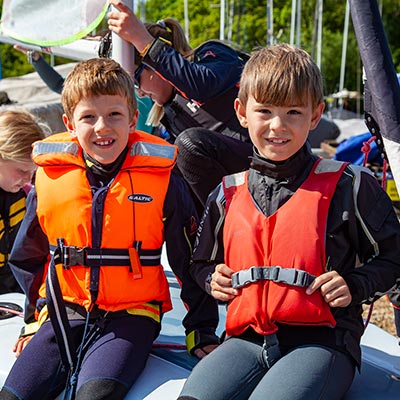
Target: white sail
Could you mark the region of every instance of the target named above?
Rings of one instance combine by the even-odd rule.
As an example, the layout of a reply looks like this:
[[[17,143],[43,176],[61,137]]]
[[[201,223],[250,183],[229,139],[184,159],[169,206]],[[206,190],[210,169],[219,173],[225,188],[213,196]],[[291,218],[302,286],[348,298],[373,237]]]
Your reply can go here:
[[[108,7],[107,0],[4,0],[1,27],[4,34],[22,42],[33,44],[43,47],[64,45],[75,41],[82,38],[95,29],[106,14]]]

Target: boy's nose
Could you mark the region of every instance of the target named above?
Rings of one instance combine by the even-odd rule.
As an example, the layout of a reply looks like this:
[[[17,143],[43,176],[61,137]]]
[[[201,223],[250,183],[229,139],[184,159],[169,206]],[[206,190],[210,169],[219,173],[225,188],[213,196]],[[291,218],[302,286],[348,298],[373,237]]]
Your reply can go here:
[[[100,117],[99,117],[96,122],[95,126],[95,130],[96,132],[100,132],[106,128],[107,126],[105,119],[106,118]]]
[[[282,118],[278,115],[275,115],[274,117],[270,119],[270,129],[273,130],[282,130],[284,127],[284,122]]]

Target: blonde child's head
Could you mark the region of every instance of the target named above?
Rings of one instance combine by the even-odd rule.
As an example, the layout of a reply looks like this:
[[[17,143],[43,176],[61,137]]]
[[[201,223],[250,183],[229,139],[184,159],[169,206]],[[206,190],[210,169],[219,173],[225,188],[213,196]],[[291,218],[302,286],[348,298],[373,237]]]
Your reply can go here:
[[[76,106],[82,98],[95,97],[101,95],[119,95],[127,99],[131,120],[135,116],[137,108],[134,85],[134,83],[128,72],[121,67],[119,63],[111,59],[105,58],[95,58],[78,63],[66,78],[61,98],[64,111],[70,121],[73,119],[73,114]]]
[[[171,43],[172,47],[186,58],[192,60],[193,56],[193,50],[190,46],[187,40],[183,29],[179,22],[172,18],[166,18],[153,23],[145,23],[147,31],[155,38],[161,38]],[[154,102],[147,119],[146,124],[156,126],[158,126],[164,114],[164,110],[162,106]],[[135,64],[139,67],[141,63],[141,57],[139,57],[135,60]],[[138,51],[134,53],[137,55]]]
[[[34,115],[27,111],[23,110],[9,110],[0,112],[0,159],[7,161],[26,162],[30,162],[31,160],[32,145],[33,143],[42,139],[49,133],[49,128],[38,120]]]
[[[241,78],[238,97],[245,107],[249,96],[253,96],[258,103],[275,105],[276,106],[291,106],[295,104],[302,106],[308,105],[310,102],[314,110],[323,100],[323,82],[321,72],[308,53],[303,50],[287,44],[280,44],[255,51],[245,65]]]

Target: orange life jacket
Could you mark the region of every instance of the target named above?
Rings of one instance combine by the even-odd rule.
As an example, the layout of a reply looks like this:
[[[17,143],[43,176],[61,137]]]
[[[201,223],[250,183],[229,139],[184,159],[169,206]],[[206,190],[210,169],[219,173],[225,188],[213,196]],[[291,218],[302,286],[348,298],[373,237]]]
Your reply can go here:
[[[104,204],[102,225],[97,227],[101,232],[101,249],[125,249],[129,255],[128,266],[101,266],[98,287],[97,304],[99,308],[110,311],[129,309],[151,301],[162,302],[162,312],[172,309],[168,285],[161,263],[161,250],[164,240],[163,207],[171,172],[177,156],[177,148],[154,136],[138,131],[130,135],[128,153],[119,172],[109,187]],[[35,184],[37,195],[37,215],[42,229],[48,238],[51,247],[57,247],[57,238],[64,238],[66,246],[92,247],[92,209],[98,205],[93,200],[91,188],[87,179],[82,150],[77,141],[67,133],[53,135],[34,145],[33,158],[38,167]],[[90,284],[91,268],[79,265],[73,266],[67,270],[60,263],[56,268],[64,300],[84,306],[88,309],[91,303]],[[146,262],[146,254],[157,254],[153,262]],[[45,298],[45,287],[43,283],[40,294]],[[137,254],[134,243],[141,244]]]
[[[306,271],[317,277],[326,271],[325,237],[328,212],[331,199],[338,181],[346,164],[337,162],[318,160],[307,178],[293,196],[273,214],[267,217],[256,208],[249,192],[247,182],[248,172],[232,175],[224,178],[223,184],[226,201],[226,216],[223,234],[226,264],[235,271],[245,270],[253,266],[278,266]],[[287,285],[269,280],[259,280],[242,288],[240,294],[229,303],[227,312],[226,331],[228,335],[239,335],[251,326],[258,334],[267,335],[277,331],[276,322],[297,325],[318,325],[335,326],[335,321],[328,305],[318,290],[311,295],[305,293],[306,288]]]

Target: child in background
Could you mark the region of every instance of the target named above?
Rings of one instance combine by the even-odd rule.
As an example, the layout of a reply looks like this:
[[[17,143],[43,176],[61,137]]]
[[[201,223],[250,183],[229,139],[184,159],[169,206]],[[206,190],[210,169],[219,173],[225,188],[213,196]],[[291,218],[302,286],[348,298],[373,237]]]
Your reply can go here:
[[[317,66],[305,51],[282,43],[255,52],[245,66],[234,108],[243,127],[247,127],[255,149],[248,172],[227,176],[209,197],[193,255],[192,276],[218,300],[227,302],[226,339],[219,347],[197,365],[183,387],[179,400],[265,399],[282,400],[341,399],[350,387],[356,370],[361,364],[360,338],[363,333],[362,304],[371,303],[389,291],[400,279],[400,226],[389,198],[368,169],[336,161],[316,158],[306,141],[309,131],[317,125],[324,109],[322,77]]]
[[[31,322],[34,317],[43,323],[16,360],[0,394],[0,399],[54,399],[66,385],[67,398],[86,399],[123,399],[144,368],[153,343],[160,330],[162,315],[171,309],[169,287],[161,262],[161,251],[165,240],[170,265],[182,284],[181,297],[188,307],[188,313],[183,322],[188,336],[196,332],[203,338],[197,350],[210,351],[218,340],[214,333],[217,322],[217,308],[215,300],[199,288],[189,274],[189,264],[197,223],[194,206],[184,180],[171,173],[176,161],[177,148],[157,137],[136,130],[137,112],[133,80],[119,64],[110,59],[100,58],[78,63],[66,79],[62,95],[64,122],[69,132],[54,135],[34,145],[33,158],[38,167],[34,189],[30,195],[26,215],[9,262],[27,297],[26,322]],[[50,319],[43,322],[47,309]]]
[[[8,263],[9,254],[26,210],[26,198],[36,167],[31,159],[32,145],[35,141],[43,139],[48,132],[48,128],[37,120],[35,116],[25,110],[11,110],[0,112],[0,294],[22,291],[10,270]]]

